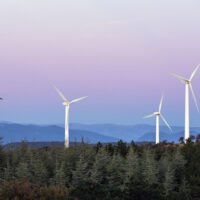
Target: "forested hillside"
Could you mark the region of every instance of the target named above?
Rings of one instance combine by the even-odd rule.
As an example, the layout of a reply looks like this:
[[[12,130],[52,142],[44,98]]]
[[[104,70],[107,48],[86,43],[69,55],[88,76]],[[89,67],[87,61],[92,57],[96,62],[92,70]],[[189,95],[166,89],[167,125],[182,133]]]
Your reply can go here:
[[[177,145],[164,142],[158,145],[150,145],[137,146],[133,142],[128,146],[120,140],[117,145],[108,144],[103,146],[100,142],[95,146],[90,146],[86,144],[76,145],[67,149],[59,147],[46,147],[34,149],[29,148],[24,141],[20,146],[14,149],[5,149],[0,145],[0,200],[31,200],[36,199],[47,200],[65,200],[69,199],[82,200],[124,200],[163,200],[167,199],[174,200],[189,199],[196,200],[200,199],[200,147],[199,136],[194,143],[194,137],[191,137],[186,144]]]

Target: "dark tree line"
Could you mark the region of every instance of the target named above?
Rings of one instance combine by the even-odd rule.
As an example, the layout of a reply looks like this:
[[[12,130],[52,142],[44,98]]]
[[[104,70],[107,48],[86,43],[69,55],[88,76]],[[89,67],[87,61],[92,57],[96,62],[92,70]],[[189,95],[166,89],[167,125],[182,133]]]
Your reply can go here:
[[[31,200],[36,199],[47,200],[65,200],[69,199],[82,200],[124,200],[176,200],[188,199],[196,200],[200,199],[200,141],[198,136],[194,142],[195,137],[190,137],[185,145],[180,139],[180,145],[164,142],[158,145],[154,145],[150,144],[138,146],[132,142],[130,146],[120,140],[115,146],[111,144],[103,145],[100,143],[94,146],[83,143],[80,145],[75,145],[67,149],[56,147],[49,147],[32,149],[27,146],[26,142],[22,142],[20,146],[14,149],[4,149],[2,145],[0,147],[0,200]]]

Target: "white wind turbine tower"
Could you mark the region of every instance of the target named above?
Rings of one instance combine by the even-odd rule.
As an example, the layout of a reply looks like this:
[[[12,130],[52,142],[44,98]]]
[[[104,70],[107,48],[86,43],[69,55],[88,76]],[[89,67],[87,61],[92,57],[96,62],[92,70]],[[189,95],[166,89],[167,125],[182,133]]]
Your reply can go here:
[[[59,90],[55,87],[56,90],[61,97],[64,101],[63,104],[65,107],[65,142],[64,144],[67,149],[69,146],[69,108],[70,104],[77,102],[86,98],[87,98],[87,96],[72,100],[70,103]]]
[[[186,141],[189,137],[190,133],[189,135],[189,86],[197,109],[199,113],[199,110],[195,95],[192,87],[191,82],[200,66],[200,65],[198,65],[191,75],[189,79],[187,79],[181,76],[174,74],[172,74],[172,75],[180,80],[181,80],[181,82],[185,84],[185,143]]]
[[[163,100],[163,96],[162,96],[159,107],[159,111],[158,112],[154,112],[153,114],[143,117],[146,118],[150,118],[156,116],[156,144],[160,143],[159,142],[159,117],[161,117],[161,118],[168,127],[170,130],[171,132],[172,130],[171,128],[161,113],[161,111]]]

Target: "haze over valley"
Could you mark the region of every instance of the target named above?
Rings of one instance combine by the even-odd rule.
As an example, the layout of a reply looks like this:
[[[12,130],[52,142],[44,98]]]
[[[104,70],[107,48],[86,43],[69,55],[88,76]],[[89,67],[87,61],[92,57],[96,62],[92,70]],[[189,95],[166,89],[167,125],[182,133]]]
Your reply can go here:
[[[129,143],[133,140],[135,142],[155,142],[155,126],[146,124],[130,125],[103,124],[90,124],[92,125],[76,123],[70,123],[70,142],[81,142],[83,137],[85,142],[92,144],[99,142],[106,143],[113,142],[117,142],[121,139],[125,142]],[[36,125],[20,124],[5,122],[0,122],[0,135],[3,139],[3,144],[10,143],[19,142],[23,140],[26,140],[30,142],[54,142],[58,141],[63,142],[64,140],[64,125]],[[173,131],[172,134],[166,126],[160,126],[160,141],[166,140],[169,142],[179,142],[179,138],[184,136],[184,127],[176,126],[172,126]],[[200,133],[200,127],[191,127],[191,135],[195,136]]]

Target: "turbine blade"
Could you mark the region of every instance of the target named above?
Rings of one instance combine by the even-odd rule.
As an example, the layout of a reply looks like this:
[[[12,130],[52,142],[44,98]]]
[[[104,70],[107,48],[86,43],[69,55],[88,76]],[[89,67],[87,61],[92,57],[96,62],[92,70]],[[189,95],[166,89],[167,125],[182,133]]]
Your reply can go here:
[[[60,91],[54,86],[54,87],[58,93],[65,102],[69,102],[68,101]]]
[[[80,101],[88,97],[89,96],[85,96],[85,97],[78,98],[71,101],[70,104],[73,103]]]
[[[195,69],[191,75],[190,77],[190,81],[193,79],[196,73],[200,66],[200,63]]]
[[[143,118],[150,118],[155,116],[155,114],[151,114],[151,115],[146,116]]]
[[[194,91],[193,90],[191,83],[189,84],[190,86],[191,91],[195,104],[198,111],[199,113],[199,110],[197,102]]]
[[[161,111],[163,100],[163,96],[162,96],[159,107],[159,114]]]
[[[183,77],[173,73],[171,75],[177,78],[182,81],[184,81],[185,84],[185,81],[189,81],[187,79]]]
[[[168,127],[171,132],[172,132],[172,130],[170,126],[163,116],[160,114],[161,117],[164,122]]]

